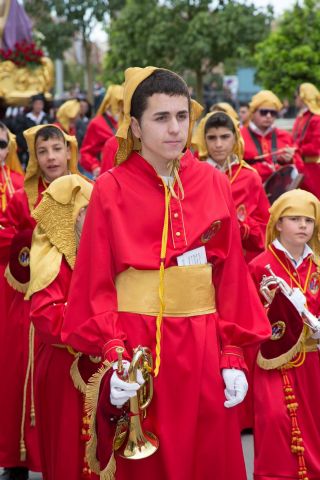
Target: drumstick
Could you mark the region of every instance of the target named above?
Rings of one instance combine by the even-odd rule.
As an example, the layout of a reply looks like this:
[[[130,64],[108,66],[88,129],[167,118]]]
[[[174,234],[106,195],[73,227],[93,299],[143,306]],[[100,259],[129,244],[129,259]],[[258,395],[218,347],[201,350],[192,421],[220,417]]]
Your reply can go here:
[[[254,160],[257,160],[262,159],[266,157],[276,155],[276,156],[283,152],[288,148],[286,147],[279,149],[269,153],[267,153],[254,157]],[[291,147],[289,148],[294,148],[295,151],[296,149],[296,147]]]

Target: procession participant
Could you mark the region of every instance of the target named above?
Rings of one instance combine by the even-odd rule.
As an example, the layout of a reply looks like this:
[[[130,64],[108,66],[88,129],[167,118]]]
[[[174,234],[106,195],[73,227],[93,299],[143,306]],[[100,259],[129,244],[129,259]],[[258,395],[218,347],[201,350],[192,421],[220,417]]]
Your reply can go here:
[[[240,104],[238,112],[240,122],[240,126],[246,126],[249,121],[250,113],[249,107],[249,103],[245,102],[240,102]]]
[[[31,215],[33,208],[39,203],[42,193],[53,180],[70,172],[77,173],[77,147],[75,138],[67,135],[55,125],[42,125],[33,127],[25,132],[30,157],[24,181],[24,188],[15,192],[6,210],[0,217],[0,257],[2,262],[7,264],[6,277],[13,290],[10,307],[6,313],[5,324],[5,333],[2,339],[0,351],[0,381],[5,387],[5,394],[0,396],[0,465],[7,468],[1,479],[22,480],[28,478],[28,470],[41,471],[36,430],[34,426],[33,395],[33,331],[30,327],[29,311],[30,305],[24,299],[29,279],[29,251],[31,243],[31,237],[35,222]]]
[[[247,262],[251,261],[256,255],[264,251],[265,231],[269,216],[268,210],[270,206],[261,182],[260,177],[255,170],[243,161],[243,140],[240,133],[237,121],[231,116],[220,111],[207,114],[201,121],[193,138],[193,143],[197,148],[200,159],[209,163],[219,170],[225,173],[230,180],[232,195],[237,212],[244,256]]]
[[[4,212],[15,191],[23,186],[23,172],[17,154],[17,147],[15,137],[1,121],[0,123],[0,163],[1,173],[0,182],[1,204],[0,212]],[[0,301],[0,338],[3,338],[3,331],[5,314],[7,307],[10,303],[10,292],[11,290],[4,277],[4,273],[6,266],[5,262],[0,261],[0,288],[1,292]]]
[[[270,328],[254,291],[241,251],[240,237],[228,180],[225,176],[208,165],[195,159],[185,147],[190,144],[193,125],[200,112],[199,105],[190,100],[187,85],[179,76],[167,70],[148,67],[127,69],[125,73],[124,102],[124,119],[117,133],[119,145],[116,160],[119,165],[98,178],[89,205],[72,282],[61,339],[75,349],[105,358],[105,375],[93,378],[88,394],[88,404],[92,410],[92,439],[89,445],[90,464],[102,478],[114,475],[116,462],[111,450],[117,446],[121,420],[117,424],[114,442],[108,441],[116,413],[109,413],[113,406],[122,406],[135,395],[142,382],[138,375],[134,382],[121,381],[117,372],[118,346],[124,349],[123,358],[130,359],[134,348],[139,345],[149,347],[155,360],[154,375],[154,396],[142,425],[159,437],[159,448],[151,457],[132,462],[117,455],[116,479],[136,479],[152,475],[153,479],[181,480],[208,479],[213,475],[221,480],[246,478],[236,410],[231,408],[242,401],[247,391],[242,347],[260,342],[269,336]],[[232,451],[232,462],[226,461]]]
[[[62,344],[60,335],[77,248],[79,242],[86,209],[90,198],[92,186],[88,181],[78,175],[66,175],[52,182],[44,193],[42,201],[32,214],[37,223],[33,236],[30,258],[30,284],[25,298],[31,299],[31,321],[34,325],[40,343],[35,362],[35,400],[37,424],[43,480],[67,479],[71,480],[88,479],[92,478],[85,459],[85,443],[86,437],[81,430],[86,428],[84,410],[85,381],[79,375],[79,370],[89,378],[98,367],[97,363],[93,363],[87,358],[81,357],[69,347]],[[77,390],[71,379],[70,371],[72,371]]]
[[[7,206],[8,202],[12,197],[15,191],[23,186],[24,173],[17,155],[17,149],[16,138],[2,122],[0,122],[0,155],[1,177],[0,182],[1,204],[1,211],[4,212]]]
[[[314,194],[319,200],[320,196],[319,176],[320,174],[320,93],[316,87],[310,83],[304,83],[298,88],[295,101],[296,105],[300,110],[293,127],[293,136],[294,140],[297,144],[304,163],[304,176],[302,188]]]
[[[226,102],[220,102],[215,104],[210,108],[210,112],[220,111],[225,113],[234,118],[237,122],[238,125],[239,119],[238,114],[230,104]]]
[[[319,263],[320,246],[319,239],[320,204],[316,197],[310,193],[302,190],[294,190],[281,195],[270,209],[270,219],[267,229],[267,250],[251,262],[250,269],[258,290],[263,277],[273,278],[270,273],[285,281],[289,291],[281,289],[266,296],[270,305],[268,312],[273,333],[271,339],[262,345],[254,375],[254,402],[255,422],[254,431],[255,459],[254,476],[255,480],[312,479],[320,479],[320,434],[319,430],[320,420],[319,402],[320,398],[320,369],[319,334],[302,323],[302,317],[308,308],[317,318],[320,313],[320,294]],[[319,329],[319,321],[314,317],[314,322]]]
[[[27,113],[19,114],[13,124],[13,130],[17,136],[18,150],[20,159],[22,164],[26,166],[28,162],[28,156],[27,145],[23,135],[23,132],[33,126],[46,124],[50,123],[49,117],[44,110],[45,104],[45,99],[44,94],[40,93],[31,97],[31,111],[29,108]]]
[[[122,113],[123,95],[123,87],[120,85],[110,85],[102,102],[95,116],[88,126],[82,145],[80,152],[80,163],[83,168],[92,174],[95,179],[101,173],[101,154],[103,147],[107,140],[114,136],[118,126],[118,122]]]
[[[250,104],[250,121],[248,125],[241,128],[241,134],[245,142],[244,157],[245,161],[254,167],[260,175],[264,183],[271,174],[282,166],[290,163],[295,165],[299,171],[303,171],[303,163],[292,138],[289,132],[277,128],[273,125],[282,106],[281,102],[273,92],[267,90],[263,90],[252,97]]]
[[[76,136],[76,123],[78,118],[80,114],[80,102],[74,98],[63,103],[57,110],[56,115],[57,120],[54,125],[56,125],[67,134],[72,136]]]

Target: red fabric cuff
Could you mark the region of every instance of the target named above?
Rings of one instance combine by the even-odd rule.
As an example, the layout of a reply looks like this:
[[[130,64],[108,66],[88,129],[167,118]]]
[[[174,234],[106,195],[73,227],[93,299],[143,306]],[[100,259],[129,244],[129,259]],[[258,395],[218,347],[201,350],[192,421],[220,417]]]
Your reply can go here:
[[[103,355],[103,359],[109,361],[107,362],[113,363],[118,360],[118,355],[116,351],[117,348],[120,347],[124,348],[123,357],[123,359],[128,360],[130,361],[130,357],[128,353],[125,348],[124,342],[122,340],[118,339],[114,339],[109,341],[103,346],[102,351]]]
[[[100,168],[101,166],[97,161],[95,164],[94,162],[91,166],[91,172],[92,172],[98,167]]]
[[[242,370],[248,371],[248,368],[244,359],[243,352],[242,348],[235,346],[229,345],[223,348],[222,355],[220,361],[220,369],[229,368],[234,368]]]

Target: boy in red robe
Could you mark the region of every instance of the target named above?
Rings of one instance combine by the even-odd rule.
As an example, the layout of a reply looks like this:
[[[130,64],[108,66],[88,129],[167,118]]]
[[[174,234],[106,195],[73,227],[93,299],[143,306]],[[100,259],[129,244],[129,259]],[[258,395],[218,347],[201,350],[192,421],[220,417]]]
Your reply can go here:
[[[35,226],[35,221],[31,215],[32,210],[40,202],[42,193],[53,180],[70,172],[77,173],[77,148],[76,139],[67,135],[55,125],[40,125],[27,130],[24,134],[27,141],[30,157],[24,182],[24,188],[15,192],[6,210],[0,217],[0,250],[1,262],[7,264],[6,277],[12,288],[10,295],[11,301],[5,317],[5,323],[0,352],[0,367],[1,385],[5,385],[4,393],[0,397],[0,465],[7,468],[2,478],[13,480],[23,480],[28,478],[28,470],[41,471],[34,415],[33,398],[33,334],[30,324],[29,314],[30,304],[23,299],[28,286],[29,276],[29,253],[32,232]]]
[[[31,278],[26,298],[31,298],[31,320],[34,325],[40,344],[35,363],[35,392],[37,424],[43,480],[67,479],[72,480],[88,479],[92,478],[84,460],[86,434],[81,432],[82,428],[86,428],[84,409],[84,396],[86,384],[79,374],[78,366],[90,368],[88,378],[97,368],[97,363],[91,363],[88,358],[84,358],[62,343],[60,333],[74,264],[86,208],[90,198],[92,186],[88,181],[78,175],[67,175],[52,182],[44,194],[42,201],[32,214],[37,223],[33,237],[30,259]],[[70,368],[72,371],[77,390],[70,375]]]
[[[265,231],[269,216],[268,210],[270,206],[260,178],[256,171],[243,160],[243,141],[239,130],[238,123],[232,116],[220,111],[207,114],[200,122],[192,142],[197,148],[200,159],[206,161],[222,172],[226,173],[231,185],[232,196],[236,207],[245,259],[248,263],[258,254],[264,250],[265,236]]]
[[[118,126],[119,116],[122,112],[123,96],[123,87],[120,85],[110,85],[102,102],[93,120],[89,124],[80,151],[80,163],[83,168],[92,174],[95,179],[101,172],[101,155],[104,144],[111,138],[114,136]]]
[[[320,324],[317,318],[320,314],[319,239],[320,203],[314,195],[302,190],[294,190],[281,195],[270,209],[270,219],[267,229],[267,250],[251,262],[250,269],[257,288],[261,293],[266,291],[265,285],[261,285],[264,276],[273,280],[272,273],[278,278],[269,289],[272,292],[265,297],[270,305],[268,313],[272,326],[273,336],[261,348],[254,374],[254,403],[255,421],[254,430],[255,456],[254,479],[259,480],[299,480],[304,479],[315,480],[320,478],[320,412],[319,408],[320,396],[320,356],[319,352]],[[307,310],[314,315],[311,328],[303,324]],[[283,293],[283,286],[274,293],[279,280],[285,280],[287,295]]]
[[[298,147],[304,163],[304,176],[302,188],[313,193],[320,200],[320,184],[319,180],[320,176],[320,93],[314,85],[309,83],[302,83],[298,89],[296,96],[296,105],[300,110],[293,127],[293,137]]]
[[[118,348],[122,346],[124,359],[130,359],[137,345],[149,347],[155,360],[154,375],[154,396],[142,425],[159,437],[159,449],[145,460],[133,461],[117,456],[116,479],[136,479],[150,476],[155,480],[187,480],[217,478],[221,480],[246,478],[236,413],[232,407],[241,402],[247,390],[242,347],[260,342],[269,336],[269,326],[253,290],[242,254],[239,232],[228,179],[210,166],[195,159],[185,147],[190,144],[193,124],[199,114],[199,105],[191,101],[187,85],[179,76],[167,70],[146,67],[126,69],[124,93],[124,119],[117,133],[119,148],[117,155],[118,166],[97,179],[89,205],[74,273],[61,339],[76,349],[105,359],[107,373],[96,406],[91,396],[91,406],[97,419],[92,425],[93,439],[97,438],[97,446],[91,450],[91,464],[100,475],[114,475],[116,463],[112,454],[101,447],[110,433],[115,415],[109,419],[107,412],[114,405],[120,407],[137,394],[141,381],[138,374],[135,382],[121,381],[117,372]],[[231,451],[233,461],[227,461]]]
[[[294,143],[293,139],[289,132],[276,128],[274,124],[278,114],[282,107],[282,103],[274,93],[268,90],[263,90],[253,96],[250,105],[250,120],[247,126],[241,127],[241,134],[245,142],[244,157],[245,161],[256,169],[260,175],[264,183],[270,175],[281,167],[287,164],[294,164],[300,172],[303,170],[303,163]]]

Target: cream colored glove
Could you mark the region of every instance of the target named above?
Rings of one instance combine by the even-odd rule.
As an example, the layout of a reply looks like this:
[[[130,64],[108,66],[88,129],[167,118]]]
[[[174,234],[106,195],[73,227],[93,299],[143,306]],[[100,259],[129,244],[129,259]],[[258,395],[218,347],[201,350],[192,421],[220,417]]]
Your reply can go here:
[[[231,368],[233,369],[222,369],[222,374],[224,382],[226,387],[224,391],[227,400],[223,403],[226,408],[230,408],[242,402],[244,399],[248,390],[248,385],[246,377],[242,370]]]

